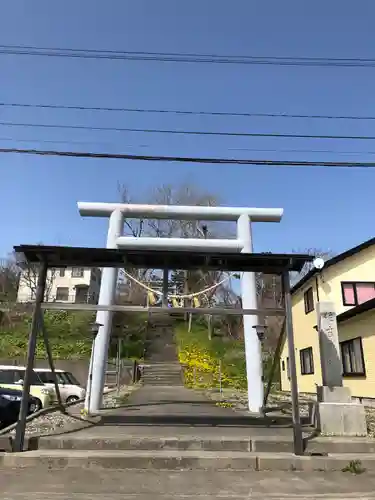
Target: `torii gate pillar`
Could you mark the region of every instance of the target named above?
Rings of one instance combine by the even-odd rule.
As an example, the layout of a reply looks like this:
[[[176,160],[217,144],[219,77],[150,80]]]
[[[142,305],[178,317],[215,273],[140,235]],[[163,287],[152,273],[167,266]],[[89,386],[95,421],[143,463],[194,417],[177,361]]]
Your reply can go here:
[[[253,315],[244,315],[243,317],[245,350],[248,391],[248,403],[249,411],[256,413],[260,413],[263,406],[263,396],[264,392],[263,377],[262,352],[262,348],[255,328],[258,324],[258,317]],[[247,309],[258,309],[256,279],[255,273],[245,272],[241,276],[241,286],[242,308]],[[242,214],[237,221],[237,233],[238,239],[244,243],[242,253],[253,253],[251,226],[248,215]]]

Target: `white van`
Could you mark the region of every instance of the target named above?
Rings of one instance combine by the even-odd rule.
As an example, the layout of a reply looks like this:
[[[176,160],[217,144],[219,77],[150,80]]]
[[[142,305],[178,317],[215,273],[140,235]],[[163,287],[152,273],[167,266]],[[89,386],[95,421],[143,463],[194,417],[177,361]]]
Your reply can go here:
[[[59,369],[55,369],[55,370],[62,400],[63,403],[71,403],[85,397],[85,390],[71,372],[66,371]],[[54,389],[54,381],[51,369],[43,368],[33,368],[38,375],[44,384],[49,388]]]
[[[47,387],[41,380],[35,370],[32,373],[30,389],[30,393],[36,400],[36,411],[51,406],[54,402],[56,398],[54,387]],[[6,365],[0,365],[0,387],[5,388],[18,390],[22,391],[26,368],[24,366]]]

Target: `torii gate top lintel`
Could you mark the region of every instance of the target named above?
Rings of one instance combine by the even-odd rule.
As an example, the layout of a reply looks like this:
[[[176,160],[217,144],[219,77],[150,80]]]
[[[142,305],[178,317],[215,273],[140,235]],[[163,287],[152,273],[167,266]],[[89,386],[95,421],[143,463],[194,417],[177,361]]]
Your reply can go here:
[[[283,208],[260,208],[238,207],[206,206],[160,205],[135,204],[115,203],[88,202],[77,202],[79,212],[81,216],[102,217],[109,217],[114,211],[120,211],[125,217],[138,218],[196,220],[229,221],[236,221],[242,215],[247,215],[252,222],[280,222],[283,215]]]

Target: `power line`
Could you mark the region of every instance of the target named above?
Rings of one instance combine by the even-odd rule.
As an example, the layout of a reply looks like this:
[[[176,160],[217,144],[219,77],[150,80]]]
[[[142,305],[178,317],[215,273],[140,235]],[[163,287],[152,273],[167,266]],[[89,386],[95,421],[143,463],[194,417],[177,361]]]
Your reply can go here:
[[[9,122],[0,121],[0,125],[13,127],[65,129],[80,130],[102,131],[129,132],[143,133],[162,134],[187,135],[208,136],[221,136],[244,137],[296,138],[314,139],[360,140],[375,140],[375,136],[357,136],[335,135],[323,135],[301,134],[277,133],[270,133],[222,132],[204,131],[184,130],[162,129],[154,129],[111,127],[76,125],[55,124],[35,123]]]
[[[101,144],[99,145],[113,146],[113,144],[105,142],[91,141],[86,141],[64,140],[43,139],[27,138],[0,137],[0,142],[5,142],[30,143],[41,143],[64,144],[68,144],[83,145],[83,144],[90,145],[96,145]],[[146,145],[139,144],[137,145],[121,145],[124,147],[135,148],[133,147],[142,148],[147,148],[150,146]],[[375,150],[374,153],[375,155]]]
[[[342,151],[323,149],[325,150],[307,149],[292,149],[284,148],[280,149],[262,148],[264,149],[256,148],[228,148],[228,151],[246,151],[251,152],[274,153],[298,153],[321,154],[354,155],[375,155],[375,151],[361,150],[363,151],[348,151],[346,150]],[[44,144],[65,144],[84,145],[82,144],[91,145],[98,145],[115,146],[115,144],[113,143],[90,141],[60,140],[46,139],[24,138],[0,137],[1,142],[31,143]],[[132,145],[125,145],[125,147],[134,148],[149,148],[149,145],[139,144],[134,144]]]
[[[167,162],[192,163],[209,164],[227,164],[248,165],[271,166],[294,166],[307,167],[358,168],[375,168],[375,162],[342,162],[320,161],[266,160],[217,158],[167,156],[143,155],[135,155],[119,153],[102,153],[69,151],[46,150],[7,148],[0,148],[0,153],[11,153],[37,155],[97,159],[118,159],[125,160]]]
[[[194,111],[170,109],[155,109],[111,107],[88,106],[68,105],[39,104],[17,103],[12,103],[0,102],[0,107],[35,108],[61,110],[99,111],[116,112],[147,113],[172,114],[183,115],[231,116],[236,117],[262,117],[285,118],[322,119],[351,120],[375,120],[375,116],[351,115],[322,115],[306,114],[276,113],[239,112],[222,112]]]
[[[263,148],[228,148],[228,151],[239,151],[277,153],[301,153],[320,154],[324,153],[326,154],[349,155],[375,155],[375,151],[361,150],[363,151],[348,151],[346,150],[342,151],[323,149],[325,150],[307,149],[293,149],[283,148],[279,149]],[[1,142],[31,143],[44,144],[57,144],[84,145],[82,144],[91,145],[97,145],[116,146],[114,143],[91,141],[59,140],[49,139],[23,138],[5,137],[0,137]],[[133,148],[149,148],[150,146],[146,144],[131,144],[124,147]]]
[[[78,144],[82,145],[84,144],[89,145],[93,145],[97,144],[97,142],[91,141],[81,141],[67,140],[63,140],[33,139],[25,139],[9,137],[0,137],[0,141],[5,142],[10,141],[8,142],[26,143],[24,142],[35,143],[44,143],[65,144],[74,144],[78,145]]]
[[[323,154],[354,155],[374,155],[375,151],[370,151],[366,150],[360,151],[351,151],[343,150],[345,151],[329,150],[325,149],[321,150],[311,149],[284,149],[286,148],[278,149],[274,149],[266,148],[268,149],[248,148],[228,148],[229,151],[240,151],[263,152],[288,153],[315,153],[320,154],[325,153]]]
[[[375,67],[375,59],[363,58],[344,58],[272,56],[223,55],[211,54],[159,52],[131,51],[65,48],[28,46],[24,45],[0,45],[0,54],[5,55],[20,55],[50,57],[61,57],[91,59],[128,60],[169,62],[190,63],[238,64],[293,66],[349,67]]]

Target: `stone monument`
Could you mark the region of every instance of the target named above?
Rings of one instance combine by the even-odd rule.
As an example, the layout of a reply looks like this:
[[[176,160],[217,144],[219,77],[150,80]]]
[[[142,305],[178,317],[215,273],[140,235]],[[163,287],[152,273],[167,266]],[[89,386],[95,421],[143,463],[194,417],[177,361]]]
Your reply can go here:
[[[317,302],[318,327],[322,380],[323,385],[317,387],[317,406],[316,410],[317,426],[318,430],[324,435],[337,436],[367,436],[367,431],[366,420],[364,407],[361,403],[352,402],[350,389],[343,387],[342,368],[337,323],[334,305],[332,302]]]

